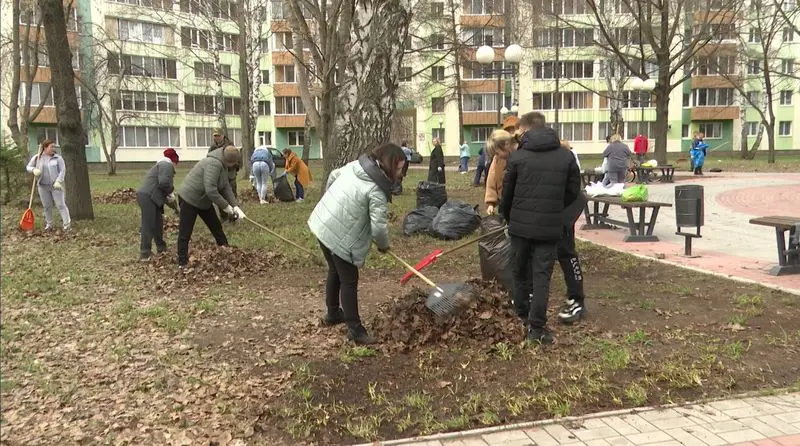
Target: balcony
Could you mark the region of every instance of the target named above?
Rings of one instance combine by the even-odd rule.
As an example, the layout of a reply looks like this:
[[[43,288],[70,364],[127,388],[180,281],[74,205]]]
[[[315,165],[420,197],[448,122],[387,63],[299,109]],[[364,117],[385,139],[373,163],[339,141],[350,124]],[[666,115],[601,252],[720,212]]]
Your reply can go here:
[[[717,120],[734,120],[739,118],[739,108],[735,106],[696,106],[691,109],[691,119],[694,121]]]
[[[497,78],[493,79],[482,79],[462,80],[462,92],[466,94],[483,93],[492,93],[497,94]],[[505,92],[506,84],[507,81],[504,78],[501,82],[501,92]]]
[[[474,112],[464,112],[463,117],[463,125],[497,125],[497,111],[478,111]]]
[[[504,19],[503,15],[491,15],[487,14],[483,15],[475,15],[461,14],[460,19],[460,24],[462,27],[479,28],[487,27],[500,28],[504,28]]]
[[[277,113],[274,117],[275,128],[301,128],[305,127],[305,114],[299,115],[277,115]]]
[[[740,80],[740,77],[736,75],[728,75],[724,76],[718,75],[696,75],[691,78],[691,89],[702,88],[735,88],[733,80]]]

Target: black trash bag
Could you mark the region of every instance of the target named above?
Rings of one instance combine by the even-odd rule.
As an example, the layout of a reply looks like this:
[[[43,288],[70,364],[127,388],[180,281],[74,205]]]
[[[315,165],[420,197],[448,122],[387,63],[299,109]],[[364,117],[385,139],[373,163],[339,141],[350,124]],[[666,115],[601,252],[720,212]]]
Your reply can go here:
[[[403,233],[407,236],[421,233],[425,234],[431,232],[431,225],[433,220],[439,212],[439,209],[433,206],[428,206],[412,211],[406,215],[403,221]]]
[[[481,218],[476,209],[477,208],[459,200],[450,200],[443,205],[432,222],[431,227],[435,235],[446,240],[457,240],[474,232],[480,226]]]
[[[428,206],[433,206],[439,208],[443,206],[447,201],[447,192],[444,184],[434,183],[426,181],[423,181],[418,184],[416,191],[417,198],[416,199],[416,205],[417,209]]]
[[[283,202],[291,202],[295,201],[295,196],[290,184],[289,183],[286,175],[278,176],[275,180],[273,184],[274,194],[277,199]]]
[[[488,281],[493,280],[497,282],[509,293],[513,291],[512,259],[513,255],[510,240],[503,232],[490,237],[479,242],[478,247],[482,279]],[[480,231],[482,235],[500,228],[505,224],[502,218],[496,215],[482,219],[480,226]]]

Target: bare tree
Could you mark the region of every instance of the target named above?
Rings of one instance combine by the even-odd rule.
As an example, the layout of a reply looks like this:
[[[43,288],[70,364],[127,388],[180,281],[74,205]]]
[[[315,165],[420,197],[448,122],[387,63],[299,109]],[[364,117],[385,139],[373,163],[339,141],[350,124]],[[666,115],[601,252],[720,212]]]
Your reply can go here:
[[[317,131],[321,144],[325,148],[323,182],[327,181],[329,173],[379,144],[388,141],[392,116],[395,110],[395,97],[400,69],[404,55],[403,49],[411,13],[404,0],[290,0],[292,32],[298,36],[293,42],[293,52],[298,70],[299,89],[305,110]],[[310,13],[312,20],[306,21],[304,11]],[[307,57],[303,46],[308,48]]]
[[[47,30],[46,40],[51,70],[51,79],[60,135],[60,143],[68,174],[66,178],[66,200],[74,220],[90,220],[94,218],[87,162],[85,153],[86,137],[81,122],[81,117],[75,85],[75,77],[72,65],[72,55],[68,40],[64,6],[60,0],[39,0],[44,26]]]
[[[587,0],[587,7],[591,20],[585,21],[577,19],[571,22],[590,28],[602,38],[595,38],[595,43],[602,49],[615,56],[619,62],[635,76],[643,79],[656,78],[654,93],[656,105],[655,138],[655,155],[659,163],[666,163],[670,92],[691,77],[691,73],[683,68],[690,62],[708,45],[736,39],[736,18],[744,2],[733,0],[614,0],[607,2]],[[620,45],[614,36],[620,14],[629,19],[632,26],[641,37],[637,45]],[[657,67],[655,72],[647,72],[645,63],[636,63],[652,59]]]

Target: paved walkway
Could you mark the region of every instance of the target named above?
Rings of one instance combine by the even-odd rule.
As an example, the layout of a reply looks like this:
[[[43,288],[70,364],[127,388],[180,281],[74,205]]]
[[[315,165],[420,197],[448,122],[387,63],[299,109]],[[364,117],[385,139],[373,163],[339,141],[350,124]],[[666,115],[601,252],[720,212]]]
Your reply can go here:
[[[750,218],[771,215],[800,216],[800,174],[768,174],[725,173],[697,178],[681,178],[677,184],[652,184],[648,187],[650,200],[674,203],[674,185],[698,184],[704,186],[705,204],[705,225],[700,232],[704,238],[693,240],[693,254],[699,258],[688,258],[684,257],[684,238],[676,235],[675,208],[661,208],[654,233],[661,240],[656,243],[626,243],[622,241],[626,230],[578,230],[577,236],[618,250],[653,258],[659,257],[669,262],[732,277],[737,277],[800,293],[800,275],[776,277],[766,273],[777,261],[775,229],[748,224]],[[625,214],[621,208],[613,206],[609,209],[612,217],[625,220]],[[585,223],[582,217],[578,225]]]
[[[800,446],[800,392],[784,395],[726,400],[694,405],[677,406],[665,409],[653,408],[602,413],[579,418],[568,418],[557,421],[548,421],[411,439],[372,443],[373,445],[438,446],[623,446],[631,445],[664,446],[712,446],[735,445],[784,446]]]

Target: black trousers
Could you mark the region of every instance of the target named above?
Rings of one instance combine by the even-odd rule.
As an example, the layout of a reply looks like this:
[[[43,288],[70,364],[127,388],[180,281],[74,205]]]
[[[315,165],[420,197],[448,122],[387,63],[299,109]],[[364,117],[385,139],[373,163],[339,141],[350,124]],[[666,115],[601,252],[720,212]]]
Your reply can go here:
[[[325,245],[320,242],[320,246],[328,265],[328,272],[326,282],[326,304],[329,312],[333,312],[341,306],[344,314],[345,320],[349,328],[354,328],[360,326],[361,322],[358,309],[358,296],[357,291],[359,276],[358,267],[346,261],[332,253]]]
[[[147,194],[141,193],[137,193],[137,202],[141,211],[141,220],[140,233],[141,237],[140,252],[143,256],[148,256],[151,254],[153,241],[155,241],[156,248],[159,253],[165,251],[167,247],[163,237],[163,207],[158,207]]]
[[[188,256],[189,244],[195,223],[198,216],[202,219],[212,234],[218,246],[224,246],[228,245],[228,241],[222,227],[222,225],[215,212],[213,206],[207,209],[200,209],[192,205],[185,201],[181,200],[179,216],[179,229],[177,246],[178,256],[178,264],[183,266],[188,264]]]
[[[566,227],[564,237],[557,243],[557,258],[562,270],[566,284],[568,297],[579,302],[583,302],[584,295],[582,270],[575,246],[575,231],[574,226]]]
[[[532,328],[544,328],[546,324],[550,281],[556,257],[557,245],[555,241],[545,242],[510,235],[510,240],[513,253],[513,266],[512,270],[514,282],[513,298],[515,310],[518,316],[527,320],[528,325]]]

